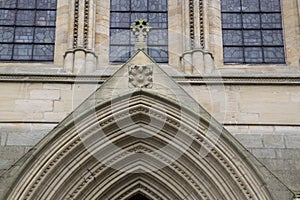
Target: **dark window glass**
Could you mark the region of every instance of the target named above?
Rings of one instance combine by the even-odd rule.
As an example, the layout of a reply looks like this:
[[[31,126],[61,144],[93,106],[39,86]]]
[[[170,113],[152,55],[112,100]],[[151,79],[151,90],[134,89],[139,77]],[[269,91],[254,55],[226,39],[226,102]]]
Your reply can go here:
[[[285,57],[281,13],[280,0],[221,0],[222,12],[223,45],[224,57],[224,63],[285,63]]]
[[[135,20],[140,18],[145,19],[151,24],[152,30],[149,34],[147,43],[148,45],[148,54],[157,62],[164,63],[168,63],[168,25],[167,0],[111,0],[110,27],[110,62],[121,63],[126,62],[134,53],[134,49],[135,39],[130,30],[130,26]]]
[[[55,27],[56,15],[56,0],[0,0],[0,60],[7,61],[53,61],[54,55]]]

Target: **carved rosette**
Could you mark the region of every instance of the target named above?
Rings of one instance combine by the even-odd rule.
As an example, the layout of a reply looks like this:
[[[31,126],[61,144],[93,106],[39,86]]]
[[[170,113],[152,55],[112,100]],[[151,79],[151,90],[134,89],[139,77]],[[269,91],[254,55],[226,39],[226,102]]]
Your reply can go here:
[[[152,88],[153,86],[153,68],[152,66],[142,65],[130,65],[129,68],[128,73],[129,71],[129,88]]]

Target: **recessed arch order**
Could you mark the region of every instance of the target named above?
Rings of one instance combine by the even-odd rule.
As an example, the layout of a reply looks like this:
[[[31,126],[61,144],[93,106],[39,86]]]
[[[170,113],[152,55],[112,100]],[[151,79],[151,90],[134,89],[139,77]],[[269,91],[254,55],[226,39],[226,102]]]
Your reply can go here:
[[[138,89],[129,94],[116,97],[113,101],[99,103],[78,116],[69,116],[48,134],[46,138],[38,144],[35,151],[23,166],[8,194],[7,199],[27,200],[32,199],[55,200],[59,199],[80,200],[84,199],[95,200],[107,200],[130,199],[139,193],[151,200],[214,199],[240,200],[245,199],[271,199],[271,198],[260,177],[259,173],[251,164],[244,153],[243,147],[221,126],[198,113],[194,112],[172,100],[168,99],[161,95],[155,94],[143,89]]]

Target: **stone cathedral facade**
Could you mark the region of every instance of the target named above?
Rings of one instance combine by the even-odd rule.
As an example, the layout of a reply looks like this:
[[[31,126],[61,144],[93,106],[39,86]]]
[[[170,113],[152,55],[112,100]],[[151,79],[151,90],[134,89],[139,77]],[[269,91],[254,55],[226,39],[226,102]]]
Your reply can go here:
[[[182,200],[296,200],[300,197],[300,0],[9,0],[0,0],[0,200]]]

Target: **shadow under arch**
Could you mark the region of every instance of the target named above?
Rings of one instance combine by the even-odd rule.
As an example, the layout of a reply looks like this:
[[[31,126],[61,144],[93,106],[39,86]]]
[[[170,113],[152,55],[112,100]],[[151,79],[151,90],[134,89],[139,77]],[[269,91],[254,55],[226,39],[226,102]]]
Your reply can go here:
[[[148,199],[189,199],[193,200],[208,199],[226,199],[231,200],[254,199],[263,200],[272,199],[259,173],[249,160],[247,152],[230,134],[214,121],[210,121],[205,117],[163,96],[141,89],[127,95],[120,96],[112,101],[101,103],[83,113],[75,120],[71,115],[53,130],[36,146],[35,151],[23,166],[14,183],[7,195],[7,199],[27,200],[32,199],[54,200],[59,199],[77,200],[86,199],[96,200],[101,199],[131,199],[136,193],[145,194]],[[119,124],[129,118],[133,123],[120,128]],[[130,115],[122,109],[122,104],[129,101],[128,108]],[[154,123],[149,123],[149,118],[164,126],[157,128]],[[172,161],[172,154],[181,154],[178,159]],[[120,148],[120,152],[110,148],[112,144]],[[147,133],[147,137],[137,137],[140,133]],[[99,132],[105,133],[105,140],[99,136]],[[202,156],[199,152],[204,150],[208,153]],[[159,151],[168,145],[167,151]]]
[[[148,198],[143,195],[139,193],[137,194],[133,195],[135,196],[130,197],[130,199],[128,200],[150,200]]]

